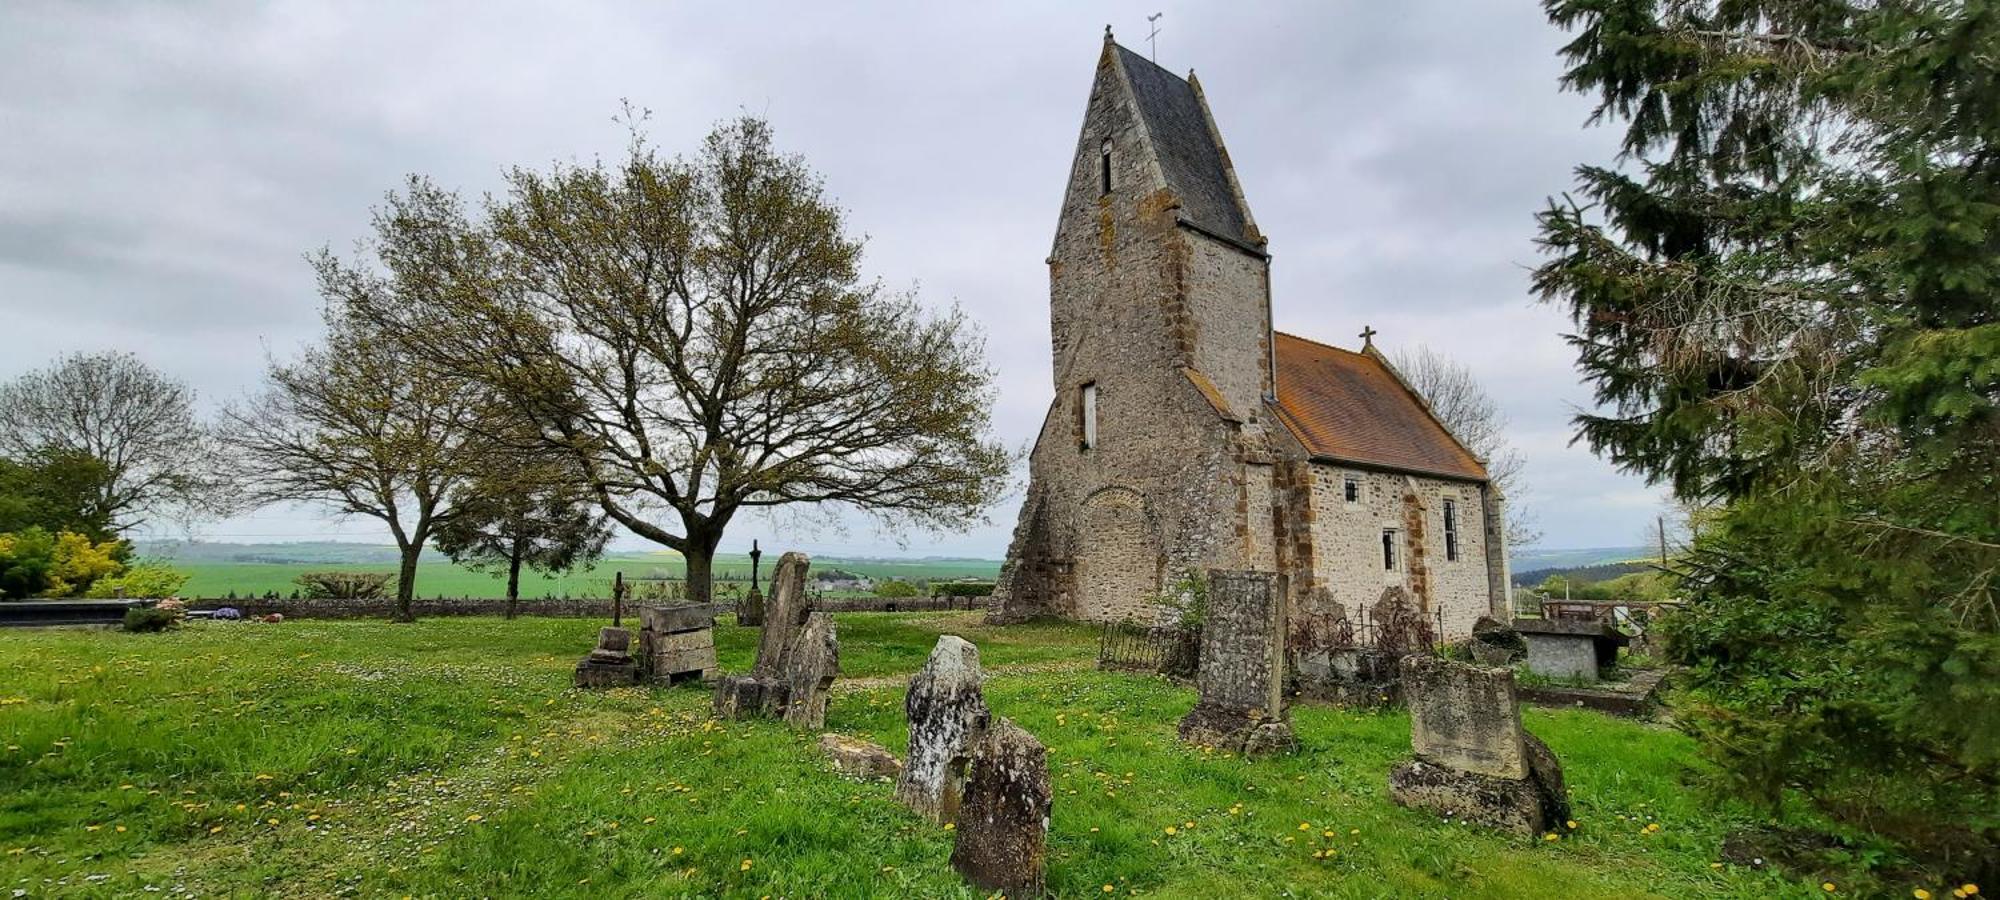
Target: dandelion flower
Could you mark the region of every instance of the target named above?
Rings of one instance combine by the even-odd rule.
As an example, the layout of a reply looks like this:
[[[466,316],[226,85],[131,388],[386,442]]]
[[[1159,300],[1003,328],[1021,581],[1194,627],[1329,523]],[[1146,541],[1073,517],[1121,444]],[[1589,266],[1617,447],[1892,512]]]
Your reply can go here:
[[[1104,893],[1115,893],[1115,885],[1108,883],[1103,885],[1102,889]]]
[[[1551,832],[1544,835],[1544,840],[1552,842],[1559,839],[1558,834]]]
[[[1821,888],[1826,892],[1831,893],[1837,891],[1837,886],[1831,881],[1821,883]]]
[[[947,823],[943,826],[943,830],[947,831],[951,831],[955,830],[955,823]]]
[[[1310,823],[1306,822],[1301,822],[1298,826],[1297,830],[1302,831],[1309,831],[1311,828]]]
[[[1974,883],[1965,883],[1959,888],[1967,897],[1979,895],[1979,886]]]
[[[1912,896],[1919,900],[1930,900],[1932,894],[1927,890],[1922,888],[1918,888],[1912,891]]]
[[[1566,827],[1573,830],[1578,827],[1578,823],[1573,820],[1567,820],[1566,823]]]
[[[671,849],[671,854],[677,856],[684,853],[684,848],[680,846],[676,846]]]
[[[483,815],[475,813],[467,816],[464,821],[471,823],[476,823],[483,820]]]
[[[1165,834],[1171,836],[1177,834],[1177,829],[1173,826],[1167,826],[1163,829]]]
[[[740,871],[748,871],[752,868],[753,862],[751,859],[747,858],[740,863]]]

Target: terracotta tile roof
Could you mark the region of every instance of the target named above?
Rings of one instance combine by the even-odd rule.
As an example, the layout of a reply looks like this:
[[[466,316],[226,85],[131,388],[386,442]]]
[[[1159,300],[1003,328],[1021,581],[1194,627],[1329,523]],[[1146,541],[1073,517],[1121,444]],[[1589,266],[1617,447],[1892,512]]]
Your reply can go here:
[[[1284,333],[1275,334],[1278,417],[1315,458],[1455,478],[1485,481],[1488,476],[1481,463],[1452,437],[1408,388],[1376,356],[1344,350]]]

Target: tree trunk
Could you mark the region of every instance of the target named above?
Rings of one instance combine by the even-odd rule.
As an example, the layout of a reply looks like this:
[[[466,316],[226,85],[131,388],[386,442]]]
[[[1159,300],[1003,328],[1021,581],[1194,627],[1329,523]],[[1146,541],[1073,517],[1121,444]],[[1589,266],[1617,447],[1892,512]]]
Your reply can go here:
[[[417,565],[423,546],[421,542],[409,542],[399,548],[401,555],[396,594],[397,610],[394,620],[400,622],[415,622],[415,617],[412,610],[412,603]]]
[[[523,553],[518,545],[511,554],[506,595],[507,603],[505,617],[510,620],[516,618],[519,598],[519,584]]]
[[[712,566],[715,540],[702,540],[690,539],[688,547],[683,553],[686,566],[685,586],[688,601],[692,603],[708,603],[712,593]]]

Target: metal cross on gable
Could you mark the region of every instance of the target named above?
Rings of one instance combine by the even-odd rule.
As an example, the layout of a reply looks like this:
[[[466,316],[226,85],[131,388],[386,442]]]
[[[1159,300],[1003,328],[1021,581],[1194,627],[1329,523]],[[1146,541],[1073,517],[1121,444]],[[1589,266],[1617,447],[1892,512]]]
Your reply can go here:
[[[1151,60],[1157,64],[1157,36],[1159,32],[1157,21],[1163,16],[1163,12],[1157,12],[1147,17],[1150,31],[1148,36]]]
[[[1364,348],[1372,345],[1372,337],[1379,333],[1370,326],[1364,326],[1364,330],[1358,335],[1363,338],[1364,344]]]

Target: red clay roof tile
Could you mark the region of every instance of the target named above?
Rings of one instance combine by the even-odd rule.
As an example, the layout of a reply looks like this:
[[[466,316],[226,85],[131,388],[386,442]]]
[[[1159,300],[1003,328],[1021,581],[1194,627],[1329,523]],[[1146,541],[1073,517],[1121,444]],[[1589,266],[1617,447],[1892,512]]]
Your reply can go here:
[[[1277,365],[1277,407],[1279,418],[1315,458],[1484,482],[1489,477],[1479,461],[1452,437],[1419,400],[1380,360],[1369,354],[1349,351],[1279,332],[1274,343]]]

